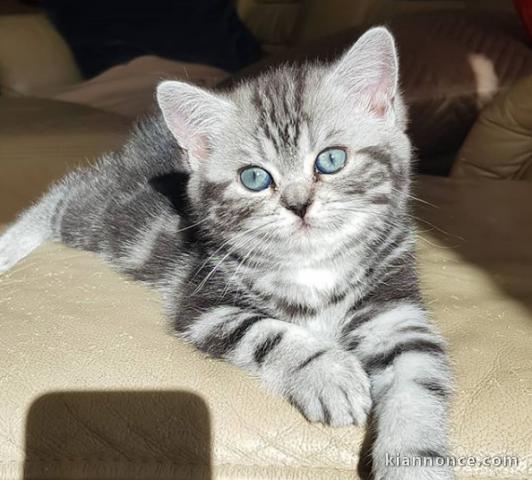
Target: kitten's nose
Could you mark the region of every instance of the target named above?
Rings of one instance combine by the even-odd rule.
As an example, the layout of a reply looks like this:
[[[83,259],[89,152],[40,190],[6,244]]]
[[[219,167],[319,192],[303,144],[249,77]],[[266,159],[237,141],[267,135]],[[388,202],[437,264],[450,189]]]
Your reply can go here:
[[[304,218],[305,215],[309,206],[309,202],[304,202],[306,203],[290,205],[285,205],[286,208],[301,218]]]
[[[286,186],[283,192],[281,201],[283,206],[301,218],[304,218],[311,203],[311,199],[310,197],[311,193],[307,185],[301,183],[293,182]]]

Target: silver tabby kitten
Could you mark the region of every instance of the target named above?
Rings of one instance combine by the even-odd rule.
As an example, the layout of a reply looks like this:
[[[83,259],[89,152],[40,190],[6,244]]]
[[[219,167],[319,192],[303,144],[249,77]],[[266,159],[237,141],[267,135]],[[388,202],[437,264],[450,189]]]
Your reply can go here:
[[[451,479],[451,470],[441,467],[401,468],[386,462],[386,456],[421,456],[433,461],[447,454],[446,417],[450,380],[444,342],[429,323],[420,298],[414,263],[414,238],[408,208],[411,147],[405,132],[406,119],[398,88],[398,68],[394,40],[385,28],[369,30],[340,60],[331,65],[284,66],[225,93],[212,93],[181,82],[165,81],[158,86],[157,97],[163,115],[141,123],[121,151],[104,156],[94,167],[76,171],[59,182],[0,237],[0,271],[6,270],[47,239],[58,241],[77,248],[97,252],[119,269],[160,289],[178,334],[208,355],[226,359],[260,378],[267,389],[284,396],[310,421],[336,426],[364,424],[371,409],[374,433],[373,468],[376,479]]]

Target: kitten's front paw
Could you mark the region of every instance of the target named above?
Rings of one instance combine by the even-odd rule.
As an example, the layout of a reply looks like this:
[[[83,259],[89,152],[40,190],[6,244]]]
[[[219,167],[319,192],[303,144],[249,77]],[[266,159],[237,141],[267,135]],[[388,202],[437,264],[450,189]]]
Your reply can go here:
[[[350,425],[363,425],[366,421],[367,416],[371,406],[370,383],[367,375],[356,358],[349,353],[337,350],[327,350],[318,352],[287,373],[285,381],[285,396],[310,422],[319,422],[336,427]]]

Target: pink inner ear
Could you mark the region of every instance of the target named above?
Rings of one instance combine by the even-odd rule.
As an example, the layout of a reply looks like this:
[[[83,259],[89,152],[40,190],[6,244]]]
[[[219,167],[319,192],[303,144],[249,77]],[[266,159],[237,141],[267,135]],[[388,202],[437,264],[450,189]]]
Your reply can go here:
[[[188,168],[193,172],[197,167],[198,160],[205,158],[207,153],[206,143],[200,134],[194,132],[183,120],[181,113],[176,111],[165,110],[165,119],[168,127],[179,145],[185,154],[185,158],[183,160],[188,164]]]
[[[380,68],[379,77],[374,79],[376,80],[371,87],[368,88],[368,92],[370,100],[370,106],[371,110],[381,117],[385,116],[389,113],[393,106],[395,91],[394,73],[389,65],[381,65]]]
[[[208,157],[209,147],[206,136],[196,131],[194,127],[188,124],[181,112],[175,111],[168,115],[167,116],[168,126],[182,148],[188,152],[189,162],[194,162],[194,160],[202,160]]]
[[[208,157],[209,151],[209,146],[207,140],[203,135],[199,134],[195,134],[191,140],[190,144],[189,153],[189,158],[191,155],[196,159],[200,160],[204,160]]]
[[[384,91],[378,89],[378,90],[374,92],[371,98],[371,110],[379,116],[382,117],[386,116],[390,110],[393,103],[393,97],[391,97]]]
[[[351,92],[354,98],[362,99],[365,108],[381,117],[388,115],[393,109],[397,85],[397,70],[398,66],[393,38],[384,28],[374,28],[365,33],[347,53],[340,62],[339,67],[335,72],[339,80],[343,82]]]
[[[363,95],[362,96],[367,98],[369,111],[371,111],[380,117],[384,117],[390,110],[393,104],[394,97],[390,95],[386,80],[381,80],[380,84],[375,87],[367,87]]]

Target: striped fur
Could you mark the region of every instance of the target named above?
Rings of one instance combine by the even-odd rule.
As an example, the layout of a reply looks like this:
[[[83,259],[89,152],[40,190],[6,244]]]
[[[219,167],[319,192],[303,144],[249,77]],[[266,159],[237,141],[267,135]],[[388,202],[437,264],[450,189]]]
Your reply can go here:
[[[371,410],[374,433],[373,466],[376,479],[452,479],[452,473],[444,468],[405,469],[386,466],[385,457],[433,452],[440,456],[447,453],[446,414],[450,388],[450,376],[444,342],[429,323],[421,301],[415,269],[413,231],[409,214],[410,144],[405,133],[405,116],[397,86],[397,64],[393,41],[387,31],[379,27],[367,33],[342,59],[331,65],[285,66],[227,92],[214,93],[176,82],[163,82],[157,92],[162,114],[141,122],[122,150],[104,157],[93,167],[73,172],[57,184],[0,237],[0,271],[10,267],[47,239],[98,253],[118,269],[159,289],[178,335],[211,356],[228,360],[260,378],[268,390],[285,396],[307,419],[336,426],[364,424]],[[312,162],[324,148],[341,145],[349,153],[346,168],[333,175],[316,175]],[[248,165],[261,165],[272,174],[276,187],[260,192],[249,192],[238,181],[238,170]],[[310,203],[304,222],[286,206],[297,199]]]

